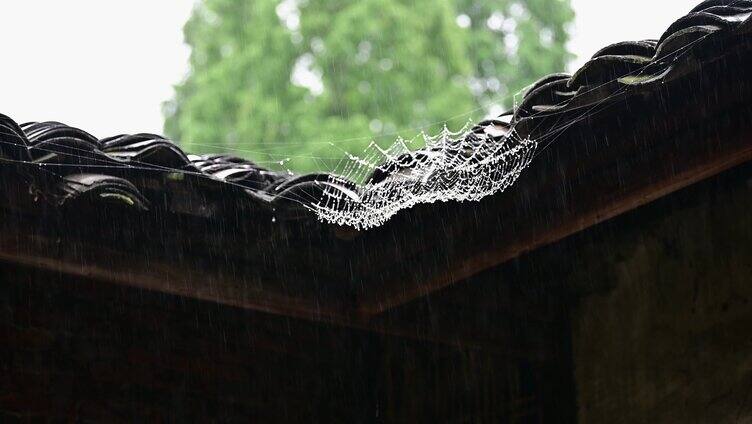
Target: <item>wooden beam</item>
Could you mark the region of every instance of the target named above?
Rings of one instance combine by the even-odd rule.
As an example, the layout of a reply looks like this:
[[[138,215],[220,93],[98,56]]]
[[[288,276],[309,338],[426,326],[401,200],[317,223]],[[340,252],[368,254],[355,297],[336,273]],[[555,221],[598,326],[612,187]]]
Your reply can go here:
[[[460,257],[446,267],[445,271],[422,283],[403,285],[403,289],[387,293],[385,296],[363,302],[359,308],[359,313],[364,316],[374,316],[455,283],[471,277],[481,272],[543,246],[550,244],[617,216],[744,163],[752,161],[752,139],[749,144],[742,146],[739,150],[733,151],[661,180],[649,186],[638,187],[615,200],[601,203],[594,208],[583,211],[574,217],[528,237],[519,240],[509,239],[510,243],[466,257]]]

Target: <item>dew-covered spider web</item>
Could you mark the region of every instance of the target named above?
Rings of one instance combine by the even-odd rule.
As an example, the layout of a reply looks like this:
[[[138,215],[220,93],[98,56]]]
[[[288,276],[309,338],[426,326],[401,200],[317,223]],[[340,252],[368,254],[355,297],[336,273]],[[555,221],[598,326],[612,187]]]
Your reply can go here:
[[[349,154],[340,176],[331,176],[332,185],[327,185],[321,199],[310,207],[322,221],[364,229],[379,226],[401,210],[423,203],[431,203],[439,201],[475,201],[487,196],[503,191],[515,182],[534,157],[536,142],[520,135],[512,129],[492,124],[478,131],[477,127],[471,131],[468,123],[461,131],[453,132],[445,127],[439,134],[431,136],[423,133],[411,140],[399,139],[388,148],[382,148],[372,142],[361,157]],[[363,182],[352,190],[342,190],[341,186],[346,180]],[[424,143],[424,148],[416,151],[412,146]]]

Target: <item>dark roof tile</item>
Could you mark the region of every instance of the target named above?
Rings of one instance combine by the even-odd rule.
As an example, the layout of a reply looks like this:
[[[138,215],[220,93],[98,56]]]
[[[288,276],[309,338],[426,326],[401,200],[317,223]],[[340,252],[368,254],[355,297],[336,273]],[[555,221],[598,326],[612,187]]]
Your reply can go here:
[[[616,43],[608,46],[595,53],[592,57],[594,59],[603,56],[637,56],[651,58],[655,55],[655,48],[657,44],[657,40],[644,40],[640,41],[628,41]]]
[[[87,202],[95,204],[100,203],[114,204],[121,207],[132,208],[142,211],[147,211],[149,203],[132,183],[125,179],[101,174],[71,174],[60,180],[56,187],[57,191],[58,202],[61,206],[80,207],[82,203]]]

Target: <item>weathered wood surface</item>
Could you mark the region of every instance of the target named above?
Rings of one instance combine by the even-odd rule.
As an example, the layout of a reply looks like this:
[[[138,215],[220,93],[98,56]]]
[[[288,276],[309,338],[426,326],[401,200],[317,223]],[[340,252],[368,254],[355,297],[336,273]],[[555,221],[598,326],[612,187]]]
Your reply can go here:
[[[528,422],[575,417],[569,399],[553,391],[554,387],[571,393],[568,348],[562,345],[567,322],[564,308],[550,308],[554,301],[527,297],[517,286],[500,289],[493,273],[473,283],[506,300],[479,312],[471,307],[473,298],[433,299],[443,312],[425,315],[422,310],[402,309],[400,315],[420,316],[423,330],[408,337],[380,334],[243,309],[47,271],[0,262],[0,374],[0,421],[61,420],[76,422],[161,422],[166,421],[263,422],[408,422],[436,421],[467,422]],[[460,302],[450,308],[475,328],[459,329],[442,317],[450,304]],[[525,311],[507,310],[501,305],[524,304],[542,312],[526,318]],[[460,338],[433,340],[438,333]],[[532,345],[541,346],[534,355],[529,349]]]
[[[560,284],[577,289],[581,294],[571,310],[573,358],[579,423],[629,423],[640,422],[663,423],[691,422],[706,423],[743,423],[752,421],[752,346],[750,337],[752,324],[752,165],[746,165],[654,203],[578,236],[567,244],[571,271],[561,274]]]

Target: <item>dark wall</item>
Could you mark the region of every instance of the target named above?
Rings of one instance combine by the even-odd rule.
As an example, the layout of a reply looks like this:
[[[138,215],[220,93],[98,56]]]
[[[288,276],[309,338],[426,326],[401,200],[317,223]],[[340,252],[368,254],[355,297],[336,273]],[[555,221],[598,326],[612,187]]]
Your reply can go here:
[[[526,325],[512,306],[523,296],[516,289],[495,290],[493,300],[479,309],[471,298],[454,294],[442,300],[434,296],[435,310],[426,312],[426,302],[404,307],[378,325],[395,329],[403,335],[389,335],[273,316],[62,275],[4,263],[0,273],[0,421],[56,420],[75,422],[215,421],[220,422],[559,422],[562,417],[557,394],[548,392],[557,358],[548,342],[561,323],[550,314],[536,317],[536,325]],[[482,277],[482,284],[499,286],[493,272]],[[536,355],[531,354],[530,345],[535,340],[542,341]],[[535,310],[547,310],[546,303],[539,302]],[[468,327],[447,326],[462,320]]]
[[[582,296],[572,312],[573,350],[579,421],[583,423],[678,422],[748,422],[752,417],[752,212],[752,167],[746,166],[690,188],[575,237],[557,248],[566,251],[570,269],[562,283]]]

